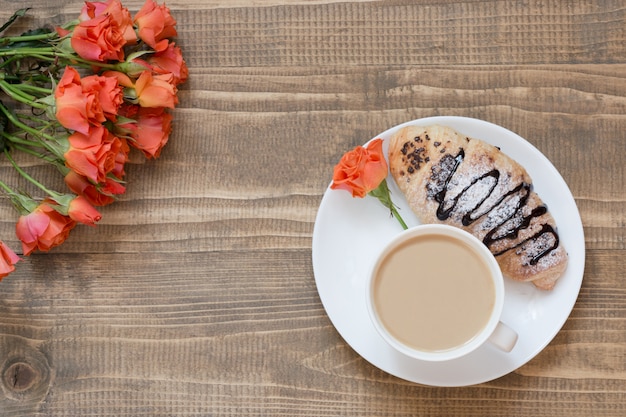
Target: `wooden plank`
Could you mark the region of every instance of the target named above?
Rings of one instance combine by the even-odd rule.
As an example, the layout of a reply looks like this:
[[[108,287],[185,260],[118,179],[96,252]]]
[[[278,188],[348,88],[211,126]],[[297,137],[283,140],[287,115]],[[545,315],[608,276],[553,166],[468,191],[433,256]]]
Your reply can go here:
[[[623,416],[626,412],[626,370],[624,365],[626,317],[623,277],[626,266],[626,175],[623,161],[626,154],[626,6],[623,1],[576,2],[445,0],[440,1],[174,0],[167,3],[179,22],[179,40],[190,68],[190,80],[181,87],[173,135],[159,160],[147,161],[135,153],[127,169],[128,192],[115,204],[102,208],[103,219],[96,228],[78,227],[61,247],[23,260],[15,273],[0,282],[0,415],[15,416],[228,416],[233,415],[312,416],[568,416]],[[479,386],[451,389],[427,387],[396,379],[366,362],[345,343],[332,326],[317,295],[311,262],[311,240],[316,212],[335,165],[345,151],[404,121],[435,115],[455,115],[479,118],[504,126],[530,141],[552,161],[571,188],[582,216],[588,253],[582,290],[569,320],[549,346],[528,364],[506,376]],[[47,21],[58,24],[74,18],[84,2],[51,0],[38,4],[10,30],[16,33]],[[17,215],[6,201],[0,207],[0,239],[18,248],[14,232]],[[35,160],[19,159],[31,174],[61,188],[61,178]],[[22,185],[4,160],[0,162],[0,178]],[[0,0],[0,21],[10,16],[17,3]],[[134,0],[123,2],[135,12],[144,1]]]

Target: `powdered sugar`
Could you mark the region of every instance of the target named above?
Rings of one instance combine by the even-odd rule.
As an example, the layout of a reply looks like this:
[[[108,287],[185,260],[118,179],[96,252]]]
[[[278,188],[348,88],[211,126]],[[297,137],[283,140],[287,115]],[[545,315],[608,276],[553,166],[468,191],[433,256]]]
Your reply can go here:
[[[502,174],[495,166],[494,158],[486,155],[471,155],[465,158],[465,150],[461,149],[456,156],[448,154],[442,157],[439,163],[431,167],[431,178],[427,185],[427,195],[438,203],[437,218],[442,221],[450,219],[461,227],[466,227],[478,221],[479,236],[496,256],[516,248],[516,253],[524,258],[522,266],[535,265],[558,246],[558,236],[547,223],[539,223],[542,228],[538,233],[531,232],[531,226],[536,227],[537,219],[548,211],[542,206],[532,206],[528,204],[532,192],[530,184],[524,182],[514,183],[509,173]]]

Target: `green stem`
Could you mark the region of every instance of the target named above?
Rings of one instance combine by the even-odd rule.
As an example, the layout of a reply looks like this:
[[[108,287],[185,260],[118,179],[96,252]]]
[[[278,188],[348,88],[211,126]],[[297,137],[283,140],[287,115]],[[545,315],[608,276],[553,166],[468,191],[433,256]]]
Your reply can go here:
[[[53,39],[54,37],[58,37],[58,34],[53,31],[47,33],[32,35],[25,35],[9,37],[4,37],[0,38],[0,44],[4,44],[20,42],[24,42],[46,40]]]
[[[52,61],[60,59],[67,63],[80,64],[88,69],[94,66],[107,69],[115,69],[117,68],[115,64],[109,64],[102,62],[88,60],[81,57],[74,53],[69,53],[61,49],[50,46],[46,46],[44,47],[20,47],[12,49],[4,49],[0,48],[0,57],[9,56],[20,56],[30,58],[36,58],[42,60]]]
[[[391,194],[387,184],[386,179],[383,179],[377,188],[369,192],[370,195],[378,199],[383,205],[389,209],[392,215],[400,224],[404,230],[408,229],[406,224],[398,212],[396,207],[391,198]]]
[[[40,139],[39,143],[30,141],[28,144],[32,146],[41,146],[58,158],[64,158],[63,154],[65,153],[61,145],[56,138],[31,127],[26,124],[21,122],[18,118],[5,107],[4,107],[0,101],[0,112],[2,112],[12,124],[23,130],[24,132],[29,133]],[[12,138],[6,138],[10,140]]]
[[[15,145],[19,144],[29,146],[41,147],[45,148],[46,147],[42,144],[43,143],[30,141],[7,133],[8,132],[2,132],[2,137],[3,137],[7,139],[12,143]]]
[[[63,65],[70,64],[76,66],[80,66],[84,68],[93,68],[94,66],[102,69],[115,70],[119,68],[118,64],[113,64],[89,60],[85,59],[74,53],[66,51],[56,46],[44,46],[42,47],[20,47],[9,49],[4,49],[0,46],[0,57],[22,57],[44,61],[52,62],[60,60]]]
[[[6,184],[0,180],[0,188],[2,188],[9,197],[13,205],[18,212],[22,215],[26,215],[34,210],[38,204],[31,198],[25,195],[18,194]]]
[[[55,56],[73,65],[80,64],[84,68],[89,69],[95,67],[102,69],[116,70],[118,67],[114,64],[108,64],[103,62],[93,61],[82,58],[76,54],[72,54],[61,51],[58,51]]]
[[[9,195],[15,195],[15,192],[7,185],[2,181],[0,179],[0,188],[1,188]]]
[[[4,150],[5,155],[17,172],[30,182],[48,194],[52,197],[59,197],[60,194],[50,190],[44,185],[42,184],[27,173],[21,169],[13,159],[7,149]]]
[[[11,56],[19,56],[31,58],[32,57],[36,57],[49,60],[54,59],[55,52],[52,47],[48,46],[46,47],[21,47],[9,49],[4,49],[0,48],[0,57]]]
[[[1,63],[0,64],[0,68],[6,67],[10,65],[14,62],[19,60],[19,57],[14,56],[9,58],[8,58]],[[6,74],[5,77],[6,79]]]
[[[49,163],[55,165],[59,165],[59,160],[48,155],[43,154],[36,151],[27,146],[24,146],[20,144],[14,143],[13,148],[22,152],[32,155]],[[31,145],[31,143],[26,143],[26,145]]]
[[[0,80],[0,89],[12,98],[17,101],[28,105],[35,108],[44,109],[48,106],[44,104],[36,102],[37,97],[29,94],[24,91],[16,85],[7,83],[3,80]]]
[[[36,93],[40,93],[45,95],[49,95],[53,93],[53,91],[51,88],[41,87],[34,85],[24,83],[20,84],[19,85],[20,90],[24,91],[28,91]]]
[[[407,230],[408,228],[408,227],[400,215],[395,206],[392,205],[391,208],[392,215],[396,218],[396,220],[400,223],[404,230]]]
[[[14,125],[28,133],[30,133],[38,138],[45,139],[40,142],[46,149],[52,153],[57,156],[61,156],[58,149],[50,145],[47,141],[55,142],[55,138],[49,135],[39,131],[23,123],[18,119],[9,111],[4,106],[0,104],[0,110],[7,118]]]

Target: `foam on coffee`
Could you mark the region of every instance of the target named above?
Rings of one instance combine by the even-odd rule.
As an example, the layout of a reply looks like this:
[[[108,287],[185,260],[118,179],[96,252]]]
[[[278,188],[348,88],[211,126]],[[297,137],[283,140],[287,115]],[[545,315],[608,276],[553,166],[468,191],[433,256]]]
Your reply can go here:
[[[432,352],[449,350],[468,343],[485,327],[494,308],[495,290],[489,267],[470,245],[451,237],[434,234],[414,236],[390,250],[381,260],[376,269],[372,290],[374,308],[381,323],[393,337],[407,346],[418,350]]]

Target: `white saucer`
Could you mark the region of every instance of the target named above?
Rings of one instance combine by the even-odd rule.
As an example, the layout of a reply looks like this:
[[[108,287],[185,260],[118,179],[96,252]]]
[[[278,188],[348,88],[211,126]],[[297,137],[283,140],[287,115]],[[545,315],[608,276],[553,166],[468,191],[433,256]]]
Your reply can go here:
[[[558,171],[544,155],[524,139],[505,128],[477,119],[444,116],[415,120],[392,128],[376,136],[385,140],[384,149],[387,153],[387,141],[396,130],[409,124],[427,125],[434,124],[447,125],[466,135],[482,139],[496,146],[524,166],[533,179],[534,188],[546,204],[555,219],[561,240],[569,254],[568,268],[553,290],[547,292],[536,289],[532,284],[505,280],[506,297],[502,320],[518,332],[519,340],[511,353],[504,353],[486,344],[468,356],[445,363],[428,363],[410,358],[392,350],[377,333],[369,318],[365,302],[365,277],[370,264],[386,242],[403,229],[378,200],[368,196],[364,199],[352,198],[349,192],[328,188],[321,202],[315,223],[312,246],[312,260],[317,289],[328,316],[339,333],[354,350],[373,365],[399,378],[418,383],[435,386],[463,386],[483,383],[508,374],[526,363],[539,353],[556,335],[567,319],[576,301],[582,282],[585,259],[585,244],[581,219],[572,194]],[[419,224],[391,177],[387,179],[394,203],[400,208],[400,213],[409,227]]]

